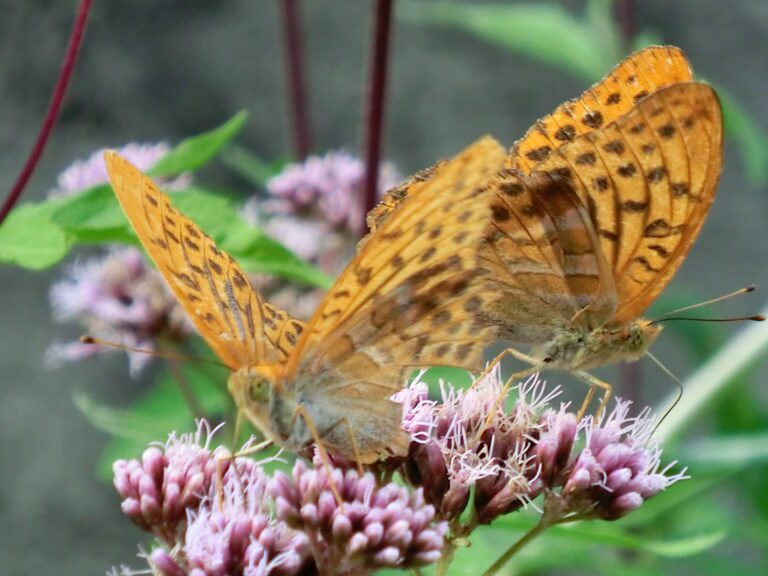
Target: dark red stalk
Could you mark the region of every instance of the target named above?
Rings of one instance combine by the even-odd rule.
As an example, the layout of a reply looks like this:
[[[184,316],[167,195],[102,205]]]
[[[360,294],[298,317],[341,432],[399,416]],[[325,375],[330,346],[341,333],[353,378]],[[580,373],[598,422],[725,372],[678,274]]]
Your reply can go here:
[[[617,22],[621,30],[625,49],[630,49],[633,41],[637,33],[637,25],[635,11],[634,0],[615,0],[614,7],[614,14]]]
[[[293,150],[297,160],[304,160],[308,154],[311,147],[307,110],[306,87],[306,80],[303,63],[303,46],[302,29],[299,0],[280,0],[282,19],[286,77],[290,103],[290,118],[293,137]]]
[[[378,178],[382,144],[382,133],[391,29],[391,25],[394,0],[376,0],[373,46],[370,66],[365,118],[364,147],[365,169],[364,204],[363,221],[360,230],[363,235],[366,230],[365,215],[376,205],[377,201]]]
[[[60,71],[43,124],[32,149],[19,175],[3,205],[0,209],[0,225],[4,221],[20,197],[40,158],[58,117],[66,90],[72,75],[84,33],[87,19],[91,5],[91,0],[81,0],[78,9],[68,45]]]

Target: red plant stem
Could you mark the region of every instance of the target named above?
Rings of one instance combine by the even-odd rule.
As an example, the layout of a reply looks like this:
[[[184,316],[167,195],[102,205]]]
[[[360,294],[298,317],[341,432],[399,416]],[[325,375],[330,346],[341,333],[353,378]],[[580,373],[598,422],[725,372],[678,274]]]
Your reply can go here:
[[[307,109],[306,86],[306,78],[304,73],[303,56],[302,29],[300,11],[298,0],[280,0],[282,18],[285,64],[290,103],[290,119],[293,136],[293,147],[295,156],[299,160],[304,160],[308,154],[311,146]]]
[[[366,229],[365,215],[376,206],[377,200],[379,165],[381,153],[382,133],[391,29],[391,25],[394,0],[376,0],[373,47],[366,107],[364,142],[365,172],[363,223],[360,230],[363,235]]]
[[[3,205],[0,209],[0,225],[4,221],[20,197],[40,158],[58,117],[66,90],[72,75],[84,33],[87,19],[91,5],[91,0],[81,0],[79,5],[68,45],[60,71],[43,124],[32,149],[19,175]]]
[[[615,0],[614,7],[614,14],[617,22],[622,32],[623,41],[626,49],[630,49],[637,32],[637,26],[635,12],[634,0]]]

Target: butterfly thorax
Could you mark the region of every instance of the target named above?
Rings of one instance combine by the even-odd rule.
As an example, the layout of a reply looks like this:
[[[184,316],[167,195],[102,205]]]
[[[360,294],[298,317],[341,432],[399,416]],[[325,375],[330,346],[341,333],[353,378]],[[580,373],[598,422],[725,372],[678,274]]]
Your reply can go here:
[[[616,326],[609,325],[593,328],[582,326],[561,328],[551,340],[533,352],[534,356],[541,359],[547,367],[575,370],[586,370],[616,362],[633,362],[643,356],[661,331],[661,327],[650,324],[647,320],[639,319],[624,325]]]

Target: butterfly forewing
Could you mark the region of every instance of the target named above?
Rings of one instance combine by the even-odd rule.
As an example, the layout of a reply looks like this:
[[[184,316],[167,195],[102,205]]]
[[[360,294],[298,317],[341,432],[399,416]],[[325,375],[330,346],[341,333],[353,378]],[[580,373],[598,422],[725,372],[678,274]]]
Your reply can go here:
[[[342,419],[354,430],[362,461],[369,461],[385,451],[402,451],[407,443],[399,426],[401,407],[387,399],[402,386],[413,367],[443,365],[482,368],[484,346],[494,339],[495,329],[477,325],[476,312],[484,303],[484,293],[479,279],[478,249],[491,216],[489,185],[504,163],[504,150],[496,141],[486,137],[440,167],[426,185],[414,191],[399,203],[386,221],[367,239],[312,318],[286,370],[286,381],[291,381],[298,400],[331,421]],[[337,437],[338,449],[344,454],[343,436]]]
[[[141,242],[201,335],[223,362],[233,370],[257,364],[281,363],[286,359],[303,328],[303,324],[283,311],[262,301],[237,263],[228,255],[218,249],[212,239],[202,232],[195,223],[173,208],[167,196],[147,177],[115,152],[106,152],[105,160],[110,179],[118,200]]]
[[[598,83],[586,91],[577,99],[562,104],[551,114],[539,120],[514,146],[509,162],[511,167],[530,173],[538,162],[545,160],[557,148],[581,135],[600,128],[625,114],[644,98],[665,86],[692,80],[692,74],[689,63],[680,49],[669,46],[651,46],[625,59],[610,73]]]

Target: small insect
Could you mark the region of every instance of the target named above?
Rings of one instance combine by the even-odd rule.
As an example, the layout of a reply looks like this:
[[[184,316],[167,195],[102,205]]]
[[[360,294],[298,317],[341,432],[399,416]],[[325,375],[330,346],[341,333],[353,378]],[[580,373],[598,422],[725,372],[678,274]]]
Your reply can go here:
[[[599,413],[607,404],[612,387],[585,371],[612,362],[639,360],[658,336],[661,326],[640,317],[677,271],[697,236],[713,200],[722,165],[722,115],[718,97],[710,86],[693,80],[691,69],[682,51],[673,47],[650,47],[625,59],[606,77],[575,100],[562,104],[550,115],[540,119],[512,149],[497,187],[485,244],[481,251],[481,267],[490,272],[485,277],[496,298],[476,312],[484,324],[498,326],[505,341],[530,345],[530,355],[511,348],[504,352],[530,364],[529,374],[549,367],[570,370],[591,386],[582,410],[590,403],[597,387],[604,390]],[[372,230],[383,224],[400,198],[408,198],[410,185],[428,183],[433,173],[428,169],[394,191],[368,216]]]
[[[297,452],[313,442],[357,463],[369,463],[386,454],[404,454],[409,438],[400,426],[402,407],[388,398],[402,387],[413,368],[445,364],[477,371],[483,364],[483,346],[493,339],[494,328],[479,326],[473,311],[487,303],[477,285],[483,272],[478,265],[478,248],[491,217],[492,181],[504,166],[505,150],[488,136],[440,166],[427,184],[414,186],[411,195],[393,213],[347,267],[306,324],[264,301],[254,290],[241,268],[189,219],[173,208],[168,197],[145,175],[114,152],[104,154],[109,177],[120,204],[141,241],[206,342],[232,371],[227,385],[239,409],[273,441]]]

